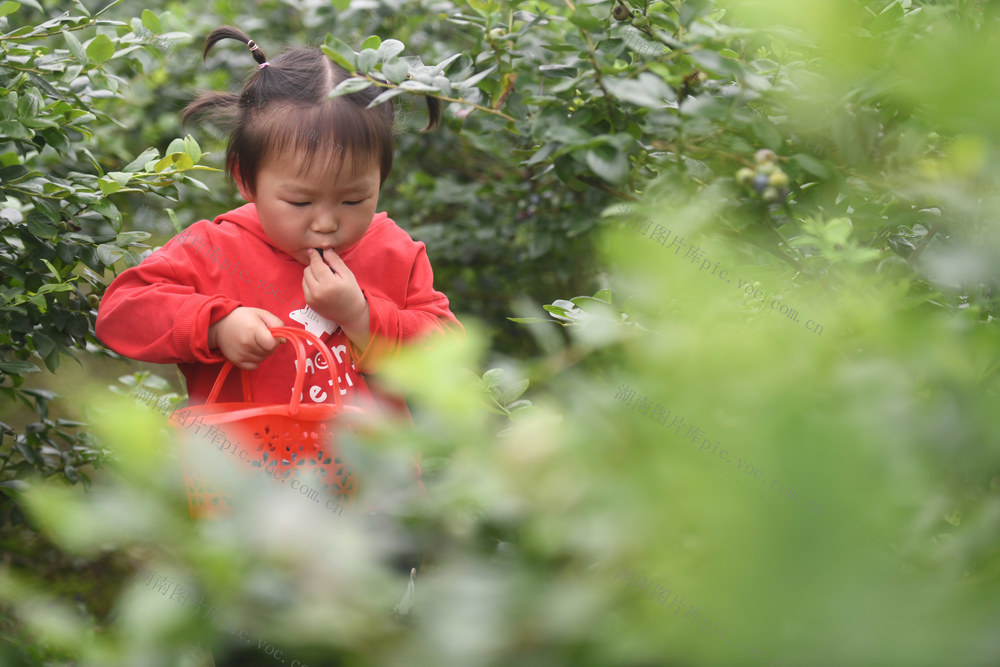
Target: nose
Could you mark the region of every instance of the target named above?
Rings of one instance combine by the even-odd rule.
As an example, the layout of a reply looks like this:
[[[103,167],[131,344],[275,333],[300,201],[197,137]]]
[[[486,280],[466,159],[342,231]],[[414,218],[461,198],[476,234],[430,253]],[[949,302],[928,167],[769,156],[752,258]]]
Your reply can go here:
[[[333,211],[327,211],[323,212],[318,212],[313,219],[311,226],[313,232],[323,234],[336,232],[339,227],[336,215]]]

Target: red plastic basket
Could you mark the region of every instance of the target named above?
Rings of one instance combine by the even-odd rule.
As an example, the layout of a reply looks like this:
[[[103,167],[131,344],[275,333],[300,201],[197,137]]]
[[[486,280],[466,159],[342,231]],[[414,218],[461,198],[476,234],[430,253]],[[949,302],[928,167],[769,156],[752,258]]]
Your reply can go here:
[[[300,404],[305,374],[305,340],[321,351],[333,380],[338,376],[336,359],[324,342],[309,332],[288,327],[276,327],[269,330],[276,337],[282,337],[295,346],[298,368],[289,404],[265,404],[253,402],[248,371],[242,371],[244,402],[215,403],[233,364],[227,361],[221,370],[205,404],[176,411],[178,416],[183,415],[183,423],[171,422],[181,434],[179,450],[190,515],[195,518],[214,518],[226,515],[231,510],[232,501],[223,484],[203,472],[195,461],[196,448],[217,447],[241,463],[238,468],[248,473],[264,471],[275,480],[308,474],[312,488],[322,485],[332,497],[344,501],[356,493],[355,477],[338,451],[336,434],[344,428],[338,421],[348,414],[361,412],[360,408],[344,405],[339,391],[333,390],[333,404]]]

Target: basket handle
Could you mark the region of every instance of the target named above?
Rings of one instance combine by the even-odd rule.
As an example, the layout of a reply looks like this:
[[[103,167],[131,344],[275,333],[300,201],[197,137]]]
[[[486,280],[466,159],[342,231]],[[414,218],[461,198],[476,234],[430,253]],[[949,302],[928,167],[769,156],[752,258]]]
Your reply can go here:
[[[294,416],[299,412],[301,394],[305,378],[305,346],[303,341],[309,341],[322,355],[326,362],[332,380],[338,376],[339,367],[335,357],[326,344],[315,335],[305,330],[282,326],[270,328],[269,332],[276,337],[281,337],[294,345],[297,360],[295,381],[292,392],[289,413]],[[205,404],[207,405],[215,403],[226,378],[234,365],[231,361],[227,360],[219,373]],[[249,377],[251,372],[241,368],[244,401],[249,402],[253,401]],[[341,408],[343,400],[338,386],[332,385],[334,407]]]

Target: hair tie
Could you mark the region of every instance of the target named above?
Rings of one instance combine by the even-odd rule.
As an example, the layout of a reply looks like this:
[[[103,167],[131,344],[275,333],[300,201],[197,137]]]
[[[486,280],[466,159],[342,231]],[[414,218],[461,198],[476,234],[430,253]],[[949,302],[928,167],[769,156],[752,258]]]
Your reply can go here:
[[[258,69],[262,69],[270,64],[266,60],[265,62],[260,64]]]
[[[255,40],[249,39],[247,45],[252,52],[255,51],[259,50],[259,48],[257,45],[254,41]]]

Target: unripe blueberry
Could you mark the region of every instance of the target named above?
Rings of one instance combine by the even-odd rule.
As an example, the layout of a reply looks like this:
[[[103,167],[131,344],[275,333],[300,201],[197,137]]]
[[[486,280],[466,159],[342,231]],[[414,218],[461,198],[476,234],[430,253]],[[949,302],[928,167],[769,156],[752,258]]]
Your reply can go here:
[[[505,32],[503,28],[494,28],[489,31],[488,35],[489,39],[494,41],[503,38]]]
[[[761,149],[755,152],[755,161],[759,164],[776,161],[777,156],[773,151],[769,149]]]
[[[770,175],[769,184],[779,189],[787,187],[789,183],[789,179],[786,173],[779,169]]]
[[[766,187],[762,193],[762,197],[765,201],[770,202],[775,202],[779,199],[779,194],[776,188],[770,187]]]
[[[761,193],[768,187],[769,183],[769,177],[764,174],[756,174],[753,178],[752,183],[753,187],[757,192]]]
[[[620,4],[616,4],[613,10],[612,16],[618,21],[624,21],[628,19],[631,15],[627,8]]]
[[[100,303],[100,300],[98,296],[94,294],[88,294],[87,297],[87,301],[90,306],[94,308],[98,307]]]
[[[758,173],[761,173],[769,176],[777,171],[778,167],[774,163],[770,162],[766,162],[764,163],[758,164],[757,169]]]
[[[752,181],[755,175],[754,169],[746,168],[742,168],[738,170],[736,175],[736,179],[739,184],[744,186],[749,185]]]

